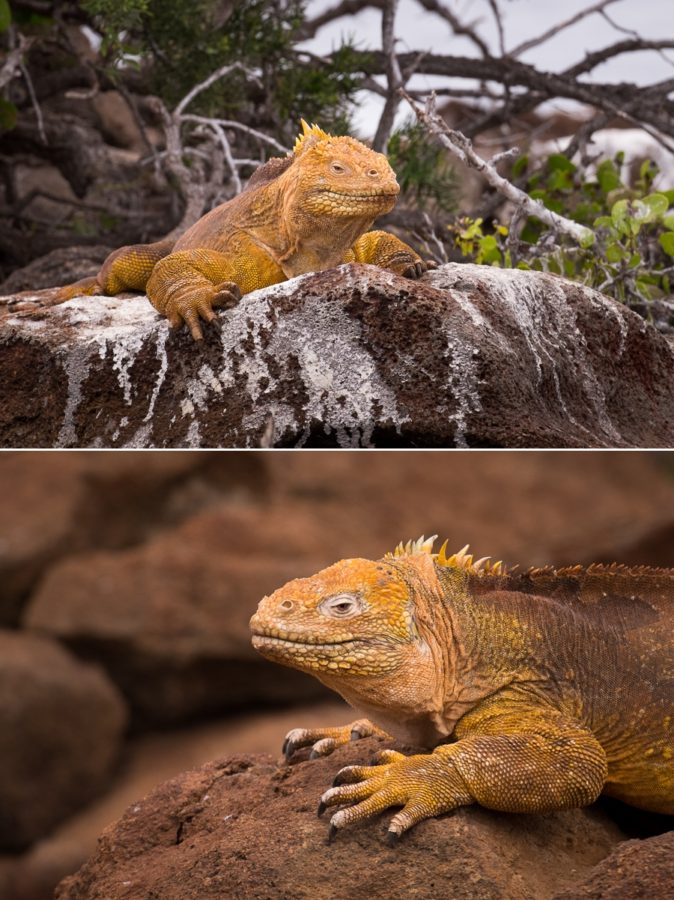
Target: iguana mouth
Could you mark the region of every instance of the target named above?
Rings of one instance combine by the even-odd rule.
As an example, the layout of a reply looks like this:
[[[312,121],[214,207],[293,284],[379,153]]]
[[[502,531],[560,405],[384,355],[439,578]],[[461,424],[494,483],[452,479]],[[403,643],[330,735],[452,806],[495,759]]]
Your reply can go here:
[[[364,202],[395,202],[397,198],[397,194],[393,193],[378,193],[366,194],[344,193],[331,190],[323,190],[316,193],[341,201]]]
[[[358,643],[357,639],[351,638],[330,641],[312,640],[310,635],[293,634],[287,635],[274,631],[273,635],[270,631],[254,631],[252,634],[252,640],[254,647],[264,646],[273,647],[292,646],[319,649],[322,647],[329,648],[349,644]]]

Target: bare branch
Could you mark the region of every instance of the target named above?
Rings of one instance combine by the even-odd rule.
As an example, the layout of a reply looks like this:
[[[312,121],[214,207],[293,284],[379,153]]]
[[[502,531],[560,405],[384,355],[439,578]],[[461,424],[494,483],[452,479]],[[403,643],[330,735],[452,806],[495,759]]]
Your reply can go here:
[[[299,31],[299,36],[303,39],[312,38],[321,27],[337,19],[347,15],[352,16],[363,10],[368,8],[384,10],[388,0],[343,0],[314,18],[304,22]]]
[[[495,168],[477,154],[468,138],[460,132],[449,128],[442,118],[435,113],[435,96],[431,93],[424,110],[401,88],[401,94],[411,106],[419,120],[430,133],[436,136],[445,147],[465,165],[480,172],[488,183],[503,196],[529,215],[534,216],[555,231],[566,234],[579,244],[594,236],[591,230],[567,218],[549,210],[539,201],[534,200],[498,173]]]
[[[214,122],[225,127],[241,131],[271,146],[285,154],[291,153],[290,149],[282,145],[272,137],[251,127],[232,120],[216,118],[208,118],[192,114],[185,114],[181,117],[183,121],[192,121],[201,123],[210,122]]]
[[[9,51],[5,60],[0,69],[0,89],[10,82],[17,75],[17,70],[21,70],[24,55],[25,55],[34,41],[34,38],[25,38],[22,34],[18,33],[18,45]]]
[[[488,4],[491,8],[497,29],[499,41],[499,48],[501,56],[505,56],[506,52],[505,47],[505,38],[501,14],[501,12],[498,6],[497,0],[487,0]]]
[[[603,11],[605,7],[613,3],[617,2],[617,0],[601,0],[592,6],[580,11],[568,19],[563,21],[552,27],[542,34],[534,38],[524,42],[509,51],[509,56],[515,58],[532,48],[540,45],[589,15]]]
[[[476,31],[473,24],[468,24],[464,23],[448,8],[437,0],[418,0],[421,6],[428,11],[435,13],[449,23],[454,33],[459,36],[464,36],[474,44],[480,51],[483,57],[487,57],[491,55],[489,48],[485,42]]]
[[[630,39],[614,43],[601,50],[586,54],[583,60],[562,72],[562,76],[575,77],[588,72],[607,60],[624,53],[646,50],[653,50],[657,51],[674,48],[674,40],[652,41],[640,39]]]
[[[383,151],[390,135],[395,117],[400,101],[399,89],[403,87],[404,81],[395,51],[395,17],[399,0],[388,0],[382,16],[382,45],[387,61],[386,73],[387,77],[387,94],[385,103],[373,141],[373,150]]]
[[[44,127],[44,121],[41,108],[36,96],[32,80],[23,59],[19,63],[19,68],[26,84],[27,88],[36,116],[38,131],[42,143],[46,146],[48,143]]]
[[[257,80],[257,75],[240,63],[237,62],[233,64],[223,66],[216,70],[203,81],[193,87],[178,104],[175,108],[174,115],[181,115],[184,110],[192,101],[196,96],[208,88],[226,75],[235,70],[239,70],[247,74],[248,76]]]

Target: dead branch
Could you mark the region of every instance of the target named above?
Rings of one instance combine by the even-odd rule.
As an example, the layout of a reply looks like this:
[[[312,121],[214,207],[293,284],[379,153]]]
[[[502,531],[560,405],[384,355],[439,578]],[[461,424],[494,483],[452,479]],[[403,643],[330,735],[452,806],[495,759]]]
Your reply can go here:
[[[400,101],[399,89],[403,87],[404,82],[395,48],[395,17],[399,0],[387,0],[382,17],[382,45],[387,60],[386,75],[387,79],[386,100],[380,118],[373,142],[373,149],[380,152],[384,150],[392,129],[395,117]]]
[[[539,36],[524,42],[509,51],[509,55],[514,58],[520,56],[526,51],[542,44],[546,42],[564,30],[570,27],[590,15],[603,11],[605,7],[613,3],[617,2],[617,0],[601,0],[592,6],[580,11],[568,19],[563,21],[552,27]]]
[[[436,0],[417,0],[423,8],[438,15],[449,23],[454,33],[459,36],[463,36],[470,40],[480,51],[483,57],[491,55],[489,48],[485,42],[476,31],[473,24],[464,23],[446,6]]]
[[[490,186],[529,215],[537,218],[553,230],[567,235],[578,243],[582,243],[593,237],[593,231],[567,218],[549,210],[539,201],[533,199],[499,174],[495,168],[477,154],[468,138],[460,132],[450,128],[435,111],[435,96],[431,93],[424,110],[401,88],[401,95],[411,106],[420,122],[431,134],[435,135],[448,150],[468,167],[480,172]]]

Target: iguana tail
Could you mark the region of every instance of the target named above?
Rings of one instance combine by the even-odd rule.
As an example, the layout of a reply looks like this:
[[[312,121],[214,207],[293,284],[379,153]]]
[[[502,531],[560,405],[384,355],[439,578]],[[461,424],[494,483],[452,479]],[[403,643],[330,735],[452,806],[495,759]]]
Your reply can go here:
[[[59,303],[78,296],[99,294],[114,295],[126,290],[145,291],[147,283],[157,262],[170,253],[175,242],[172,238],[152,243],[125,246],[113,251],[105,260],[97,276],[85,278],[60,289],[56,297]]]

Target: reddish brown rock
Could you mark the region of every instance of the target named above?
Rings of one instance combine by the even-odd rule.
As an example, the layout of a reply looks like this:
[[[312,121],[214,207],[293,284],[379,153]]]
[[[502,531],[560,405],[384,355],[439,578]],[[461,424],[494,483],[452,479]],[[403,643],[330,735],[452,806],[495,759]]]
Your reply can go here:
[[[207,447],[291,446],[514,447],[658,447],[674,445],[674,346],[638,315],[586,287],[547,274],[449,263],[415,283],[370,266],[350,266],[305,276],[246,296],[235,308],[219,313],[219,323],[197,347],[186,332],[172,333],[145,298],[84,297],[53,307],[54,291],[1,301],[8,313],[2,326],[0,446]]]
[[[559,893],[554,900],[641,900],[652,900],[674,896],[674,830],[645,840],[633,840],[622,843],[590,873],[589,877],[569,890]]]
[[[139,548],[116,554],[98,553],[73,558],[52,569],[32,598],[23,625],[66,641],[80,656],[93,658],[102,663],[130,702],[138,726],[171,723],[256,702],[296,702],[325,693],[319,683],[301,673],[271,665],[254,652],[250,644],[249,619],[261,597],[292,578],[307,575],[331,561],[332,547],[321,543],[312,518],[304,509],[225,508],[198,516],[173,533]]]
[[[192,454],[185,452],[169,454],[1,454],[0,462],[0,625],[15,624],[29,592],[46,568],[57,559],[91,547],[115,547],[128,546],[159,530],[175,524],[193,512],[229,497],[238,502],[246,498],[256,498],[265,492],[266,480],[262,460],[251,455],[230,458],[226,466],[220,465],[216,454]]]
[[[347,897],[427,898],[448,897],[464,900],[543,900],[583,878],[619,841],[623,835],[599,809],[576,810],[543,816],[504,815],[475,807],[419,824],[394,850],[385,844],[386,816],[339,834],[333,845],[326,846],[327,823],[316,816],[317,799],[341,766],[365,759],[381,744],[373,740],[346,747],[327,759],[286,766],[275,763],[272,757],[229,757],[171,780],[131,806],[119,822],[104,831],[95,854],[76,875],[65,880],[57,891],[56,900],[141,900],[155,895],[163,900],[203,900],[226,897],[245,897],[254,900]]]
[[[0,630],[0,832],[0,849],[19,851],[99,793],[104,786],[118,757],[126,718],[125,707],[116,689],[97,668],[78,661],[59,645],[45,638]]]

